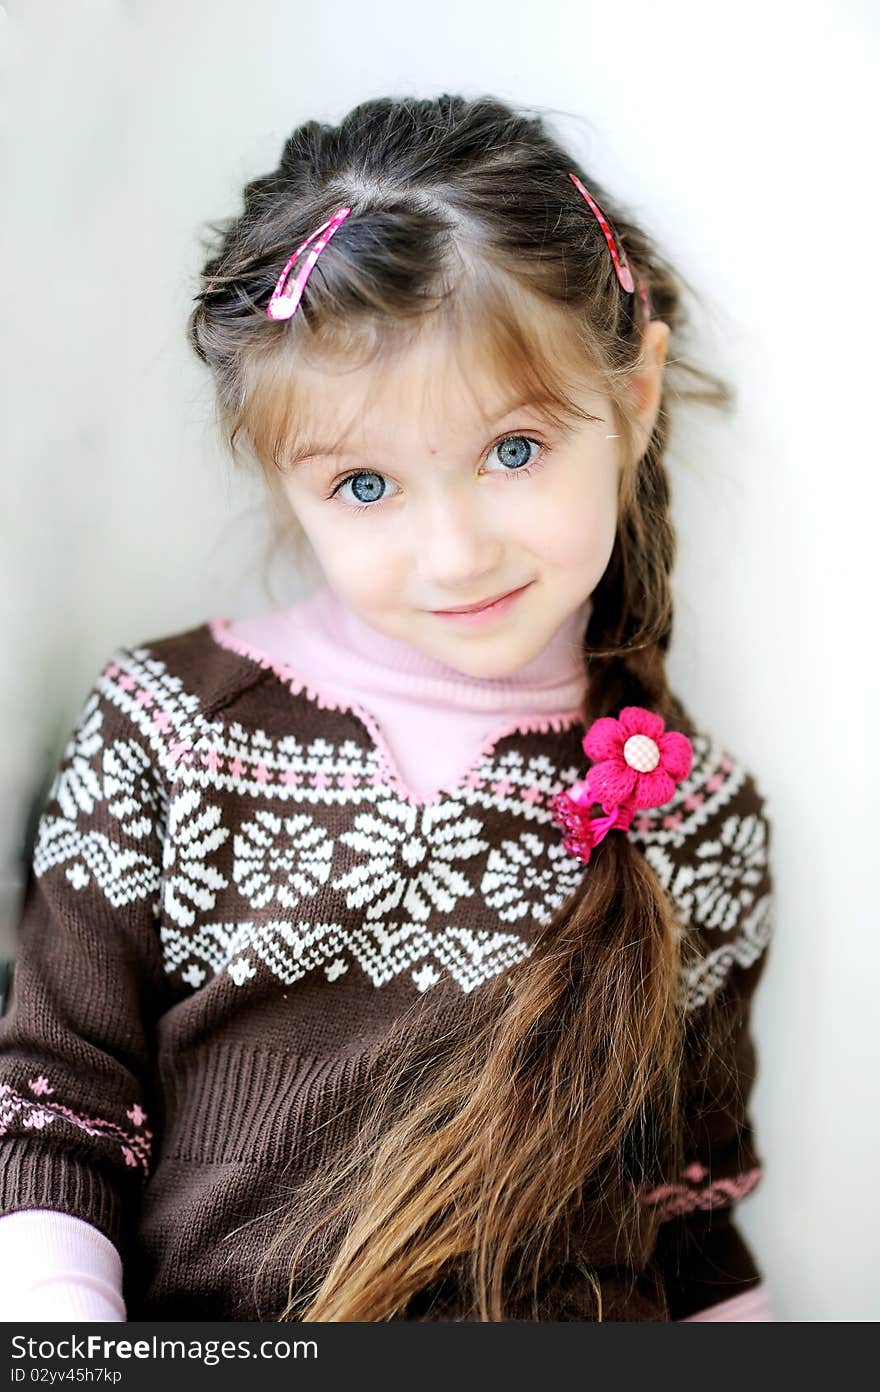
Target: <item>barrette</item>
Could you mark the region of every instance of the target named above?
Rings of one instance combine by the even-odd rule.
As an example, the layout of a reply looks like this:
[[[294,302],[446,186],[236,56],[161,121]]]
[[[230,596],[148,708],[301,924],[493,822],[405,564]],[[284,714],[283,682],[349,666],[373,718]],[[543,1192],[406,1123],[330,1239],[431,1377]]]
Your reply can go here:
[[[568,176],[587,202],[596,217],[609,248],[617,277],[623,289],[632,294],[636,288],[633,275],[621,243],[612,231],[609,221],[598,204],[575,173],[569,172]],[[643,305],[646,322],[651,319],[651,312],[649,298],[646,290],[639,279],[638,291]]]
[[[689,776],[693,760],[692,742],[679,731],[666,731],[662,716],[638,705],[622,707],[617,718],[602,716],[592,723],[581,741],[585,752],[594,762],[584,778],[552,797],[548,805],[554,820],[564,833],[562,842],[571,855],[587,863],[593,848],[613,829],[629,830],[635,810],[664,805],[672,796],[677,783]],[[589,808],[598,801],[606,815],[591,818]]]
[[[352,209],[346,206],[340,208],[297,247],[283,268],[267,306],[266,313],[273,320],[287,320],[296,313],[305,285],[320,254]],[[304,250],[316,237],[318,240],[294,278],[291,289],[287,290],[286,285],[291,268]]]

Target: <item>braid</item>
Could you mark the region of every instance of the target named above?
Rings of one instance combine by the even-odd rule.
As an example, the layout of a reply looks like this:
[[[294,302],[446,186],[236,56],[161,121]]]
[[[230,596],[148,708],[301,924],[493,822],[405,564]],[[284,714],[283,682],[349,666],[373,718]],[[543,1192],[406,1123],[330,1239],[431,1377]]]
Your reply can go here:
[[[673,617],[671,577],[676,555],[676,538],[670,512],[670,490],[667,472],[660,461],[665,424],[661,422],[656,428],[650,445],[638,466],[631,500],[620,518],[611,560],[595,591],[585,650],[589,678],[584,715],[586,726],[599,716],[612,714],[625,705],[642,705],[658,712],[670,724],[690,723],[680,701],[670,692],[665,661],[671,638]]]

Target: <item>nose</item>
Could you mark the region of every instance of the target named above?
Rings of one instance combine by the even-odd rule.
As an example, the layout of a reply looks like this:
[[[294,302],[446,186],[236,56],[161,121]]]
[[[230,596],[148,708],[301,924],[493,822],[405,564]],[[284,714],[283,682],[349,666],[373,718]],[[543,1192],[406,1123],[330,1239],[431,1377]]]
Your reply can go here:
[[[504,550],[502,542],[471,491],[448,489],[439,497],[436,493],[416,521],[412,541],[416,553],[418,567],[426,589],[433,599],[454,603],[479,598],[484,580],[501,576]]]

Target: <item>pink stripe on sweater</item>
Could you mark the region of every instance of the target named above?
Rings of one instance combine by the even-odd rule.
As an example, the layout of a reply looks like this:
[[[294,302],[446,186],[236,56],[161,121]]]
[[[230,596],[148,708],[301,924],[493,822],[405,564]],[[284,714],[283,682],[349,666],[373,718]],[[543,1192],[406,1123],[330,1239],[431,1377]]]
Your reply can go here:
[[[685,1185],[664,1185],[642,1194],[642,1203],[656,1206],[661,1218],[666,1219],[688,1213],[696,1209],[704,1210],[727,1206],[742,1199],[756,1187],[760,1180],[763,1172],[762,1166],[757,1166],[736,1176],[720,1179],[701,1187],[693,1187]]]

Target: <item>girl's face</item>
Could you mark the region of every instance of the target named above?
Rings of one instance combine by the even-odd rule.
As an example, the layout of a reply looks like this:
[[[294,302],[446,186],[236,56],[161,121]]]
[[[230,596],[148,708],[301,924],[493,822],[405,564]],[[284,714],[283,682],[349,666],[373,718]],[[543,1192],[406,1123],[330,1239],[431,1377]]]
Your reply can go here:
[[[585,605],[610,560],[616,529],[620,454],[611,401],[585,384],[579,404],[595,418],[558,427],[548,424],[536,407],[512,402],[475,368],[464,371],[444,340],[428,333],[390,369],[373,365],[336,375],[309,369],[298,370],[298,383],[308,407],[308,450],[283,477],[283,490],[316,555],[329,585],[367,624],[474,678],[508,675],[536,657],[565,620]],[[659,398],[660,357],[655,393],[648,382],[643,404],[646,444]],[[511,598],[476,613],[451,613],[514,591]]]

